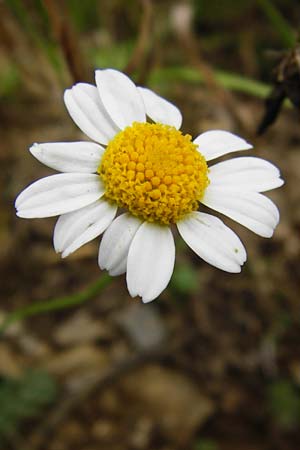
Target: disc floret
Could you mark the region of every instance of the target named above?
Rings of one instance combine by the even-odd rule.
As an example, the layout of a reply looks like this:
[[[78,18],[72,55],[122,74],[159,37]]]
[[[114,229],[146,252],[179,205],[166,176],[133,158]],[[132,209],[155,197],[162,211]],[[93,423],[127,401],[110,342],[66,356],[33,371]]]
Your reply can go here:
[[[184,135],[172,126],[150,123],[135,123],[117,134],[107,147],[98,170],[105,185],[105,195],[107,199],[117,203],[119,207],[127,209],[130,213],[148,222],[156,222],[167,225],[176,222],[181,219],[187,214],[198,209],[198,205],[209,182],[207,165],[205,159],[198,150],[196,145],[192,143],[190,134]]]

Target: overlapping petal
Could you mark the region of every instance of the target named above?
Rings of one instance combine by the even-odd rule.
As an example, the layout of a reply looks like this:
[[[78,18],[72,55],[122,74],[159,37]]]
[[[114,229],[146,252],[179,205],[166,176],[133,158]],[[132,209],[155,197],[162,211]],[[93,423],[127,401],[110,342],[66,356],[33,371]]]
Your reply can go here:
[[[177,223],[178,230],[182,237],[190,248],[200,257],[208,263],[220,269],[228,272],[237,273],[241,271],[241,267],[246,260],[246,252],[244,247],[238,236],[219,219],[208,214],[197,212],[190,214],[184,219]]]
[[[49,176],[41,179],[32,184],[20,193],[15,202],[18,217],[27,218],[38,218],[49,217],[67,213],[78,209],[88,205],[101,197],[104,193],[104,187],[98,175],[81,173],[66,173]]]
[[[259,193],[246,191],[226,190],[220,187],[208,187],[202,200],[201,200],[203,204],[227,216],[251,230],[255,233],[263,237],[271,237],[279,220],[279,212],[275,204],[270,199]]]
[[[117,210],[117,206],[109,204],[106,200],[101,199],[87,206],[76,211],[61,215],[56,224],[54,231],[54,237],[53,239],[56,252],[61,252],[63,258],[72,253],[83,245],[97,237],[105,231],[115,217]]]
[[[174,105],[165,99],[155,93],[151,90],[143,87],[137,87],[143,99],[145,105],[146,113],[153,121],[164,124],[173,126],[177,129],[180,129],[182,122],[182,116],[180,110]]]
[[[90,142],[79,141],[81,142],[60,142],[35,144],[31,146],[30,151],[36,159],[51,168],[61,172],[74,173],[95,173],[100,163],[104,150],[104,148],[97,144]]]
[[[71,88],[66,90],[64,94],[64,101],[70,115],[79,128],[89,137],[93,140],[102,144],[108,144],[115,134],[120,130],[107,113],[101,102],[97,88],[95,86],[85,83],[78,83]]]
[[[169,282],[173,271],[175,259],[175,246],[173,236],[171,231],[168,227],[146,222],[144,222],[137,231],[130,246],[128,255],[127,266],[127,284],[130,295],[134,297],[138,295],[142,297],[143,302],[148,302],[153,300],[165,289]]]
[[[99,250],[99,256],[98,260],[100,268],[108,270],[110,275],[116,276],[126,272],[128,251],[132,241],[139,227],[141,226],[142,222],[128,213],[124,213],[115,219],[107,229],[102,238]]]
[[[218,163],[209,167],[209,174],[210,184],[208,188],[213,187],[221,187],[224,189],[246,190],[251,191],[262,192],[279,187],[284,183],[280,177],[280,173],[277,167],[264,159],[253,157],[239,157]]]
[[[101,269],[107,269],[112,276],[126,272],[128,290],[132,297],[140,295],[145,303],[153,300],[166,288],[172,275],[175,259],[175,246],[171,228],[157,223],[144,222],[127,212],[116,218],[117,204],[113,205],[104,198],[105,188],[100,175],[96,173],[105,150],[99,144],[82,141],[34,144],[29,150],[41,162],[54,169],[65,173],[44,178],[27,187],[16,199],[17,216],[26,218],[60,216],[54,230],[54,249],[65,257],[104,232],[99,251],[99,265]],[[86,135],[97,143],[108,145],[117,133],[136,122],[146,122],[146,115],[155,122],[179,129],[183,119],[178,108],[149,89],[138,87],[123,73],[112,69],[96,70],[96,86],[80,82],[64,93],[65,104],[73,120]],[[263,159],[251,157],[240,157],[213,165],[208,173],[210,183],[203,194],[202,203],[243,225],[263,237],[271,237],[279,219],[278,209],[271,200],[260,193],[281,186],[283,181],[277,168]],[[219,219],[209,214],[195,211],[187,215],[177,223],[178,231],[187,244],[199,257],[216,267],[228,272],[238,273],[246,260],[246,251],[239,237]],[[202,133],[194,141],[200,153],[209,161],[232,152],[247,150],[253,147],[242,138],[223,130],[213,130]],[[133,193],[134,201],[140,200]]]
[[[193,142],[198,145],[198,150],[205,158],[207,162],[211,160],[227,154],[233,152],[251,149],[252,145],[247,142],[243,139],[229,132],[221,130],[211,130],[203,133],[198,136]]]
[[[130,78],[118,71],[113,69],[106,69],[102,70],[96,70],[96,82],[101,100],[108,114],[121,130],[130,125],[134,122],[145,122],[146,120],[144,103],[137,88]]]

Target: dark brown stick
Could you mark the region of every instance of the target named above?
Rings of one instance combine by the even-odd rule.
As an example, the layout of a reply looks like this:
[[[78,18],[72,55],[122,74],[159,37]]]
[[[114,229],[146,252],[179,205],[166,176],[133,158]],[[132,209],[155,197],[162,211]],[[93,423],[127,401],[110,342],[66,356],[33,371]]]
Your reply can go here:
[[[81,51],[79,43],[79,39],[76,35],[75,31],[72,26],[70,18],[67,11],[62,2],[61,1],[58,5],[57,0],[43,0],[44,7],[47,12],[51,26],[53,35],[55,39],[60,47],[66,62],[68,68],[74,82],[85,81],[90,80],[88,68]]]
[[[129,76],[140,67],[144,61],[147,53],[150,47],[151,37],[151,33],[153,20],[153,6],[151,0],[140,0],[142,8],[142,17],[138,36],[136,45],[131,57],[125,69],[125,71]]]
[[[184,54],[189,63],[199,71],[207,88],[219,99],[219,101],[230,114],[239,127],[243,130],[249,132],[249,123],[242,115],[237,112],[236,102],[232,93],[224,89],[218,82],[210,65],[206,62],[202,56],[200,47],[192,30],[191,19],[191,7],[187,4],[183,3],[174,6],[173,15],[173,25],[174,27]]]

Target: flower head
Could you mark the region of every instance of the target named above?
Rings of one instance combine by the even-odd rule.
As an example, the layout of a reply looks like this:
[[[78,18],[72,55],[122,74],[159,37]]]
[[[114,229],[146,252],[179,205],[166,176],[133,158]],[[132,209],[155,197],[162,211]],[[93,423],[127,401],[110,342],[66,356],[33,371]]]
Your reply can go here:
[[[92,141],[68,142],[34,144],[29,150],[38,160],[61,173],[40,179],[21,192],[16,200],[17,215],[24,218],[59,217],[54,230],[54,248],[65,257],[104,232],[99,248],[99,265],[101,269],[107,269],[111,275],[127,274],[127,286],[132,297],[140,295],[145,303],[155,299],[169,283],[175,263],[175,245],[171,228],[174,224],[189,247],[202,259],[220,269],[230,272],[239,272],[246,259],[246,251],[238,236],[218,218],[200,211],[199,207],[203,204],[233,219],[262,237],[271,237],[279,219],[278,208],[262,192],[281,186],[283,182],[277,168],[266,160],[254,157],[239,157],[215,164],[208,168],[207,162],[231,152],[249,150],[252,146],[239,137],[222,130],[208,131],[193,139],[179,131],[182,120],[180,111],[172,104],[148,89],[138,87],[124,74],[112,69],[96,70],[96,86],[80,83],[65,91],[65,104],[73,120]],[[117,216],[118,209],[123,211]]]

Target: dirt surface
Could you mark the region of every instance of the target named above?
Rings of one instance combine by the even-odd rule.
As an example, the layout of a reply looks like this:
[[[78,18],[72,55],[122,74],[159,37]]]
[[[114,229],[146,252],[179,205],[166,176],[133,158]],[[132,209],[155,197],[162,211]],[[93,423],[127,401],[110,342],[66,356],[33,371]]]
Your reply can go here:
[[[175,272],[169,286],[155,302],[145,305],[128,295],[125,276],[117,277],[92,299],[76,307],[36,315],[11,325],[0,338],[0,450],[195,450],[298,450],[300,446],[300,289],[300,205],[300,133],[298,112],[285,107],[277,121],[262,137],[257,138],[255,131],[263,112],[263,100],[244,94],[227,94],[211,80],[203,84],[183,81],[164,83],[162,79],[157,89],[180,107],[184,117],[183,131],[195,135],[210,129],[223,129],[237,133],[254,144],[254,149],[247,154],[266,158],[279,167],[285,180],[284,187],[266,194],[280,207],[281,221],[272,239],[263,239],[228,219],[221,217],[241,238],[247,249],[248,260],[240,274],[225,273],[203,262],[176,236],[177,251]],[[24,32],[0,3],[0,43],[0,67],[5,67],[10,55],[19,70],[20,86],[2,96],[0,104],[0,183],[2,192],[0,210],[0,266],[1,288],[0,321],[4,320],[9,312],[36,302],[73,294],[83,290],[102,276],[97,263],[98,239],[86,245],[63,261],[55,252],[51,241],[55,219],[26,220],[15,217],[14,199],[22,189],[33,181],[55,172],[36,161],[27,150],[33,142],[69,141],[85,139],[69,118],[62,101],[63,89],[76,78],[65,69],[58,81],[55,71],[28,30]],[[138,50],[130,63],[132,72],[138,71],[139,78],[146,81],[151,68],[186,63],[210,78],[210,63],[258,79],[262,73],[256,51],[257,42],[271,47],[279,41],[274,29],[267,28],[260,12],[250,7],[247,16],[237,8],[235,15],[215,19],[216,11],[194,24],[200,41],[195,43],[180,19],[175,35],[170,33],[171,2],[155,2],[156,34],[151,35],[149,1],[144,1],[145,10],[140,25],[138,12],[124,4],[116,11],[106,2],[101,2],[101,25],[94,24],[95,30],[83,32],[77,40],[85,53],[98,46],[108,59],[125,51],[122,44],[137,34]],[[43,371],[56,386],[56,395],[34,412],[30,407],[48,389],[35,387],[22,400],[30,406],[28,415],[17,402],[17,389],[8,395],[7,382],[23,380],[28,370]],[[72,57],[75,48],[67,47],[65,58],[80,72],[79,53]],[[2,437],[7,417],[18,417],[11,430]],[[75,43],[72,28],[62,44]],[[39,19],[31,1],[27,5],[39,26]],[[154,46],[147,55],[146,34]],[[54,1],[46,3],[55,20]],[[293,7],[286,6],[287,17],[294,18]],[[114,45],[122,52],[106,56]],[[232,42],[232,30],[239,44],[238,50]],[[92,69],[87,66],[87,77],[92,79]]]
[[[10,327],[0,345],[0,373],[2,377],[20,376],[26,367],[43,368],[56,378],[61,389],[56,402],[39,417],[21,426],[17,443],[21,449],[78,450],[108,448],[113,450],[138,449],[202,449],[239,450],[296,449],[300,446],[299,416],[287,424],[281,420],[280,407],[271,405],[270,389],[282,380],[296,387],[300,384],[299,342],[300,338],[299,307],[299,238],[300,216],[299,201],[300,133],[295,113],[287,110],[267,136],[256,140],[254,154],[267,158],[280,167],[286,182],[285,187],[269,194],[281,210],[281,222],[272,240],[261,239],[241,227],[226,220],[240,235],[248,250],[248,261],[240,275],[226,274],[202,262],[180,242],[176,266],[190,267],[197,279],[197,288],[188,293],[180,293],[174,284],[153,304],[144,305],[128,296],[124,277],[118,277],[95,299],[78,308],[38,316]],[[54,219],[22,220],[14,216],[13,200],[23,186],[51,172],[33,159],[26,149],[33,141],[56,141],[82,138],[65,112],[60,99],[35,105],[26,102],[1,106],[2,137],[1,160],[4,201],[1,211],[1,287],[2,293],[1,314],[34,301],[71,293],[81,289],[101,275],[96,263],[98,240],[87,245],[65,261],[55,254],[51,243]],[[176,101],[185,114],[184,128],[195,132],[211,128],[229,128],[231,119],[222,120],[217,108],[201,89],[185,87],[177,90]],[[238,98],[239,108],[245,109],[254,122],[263,107],[259,102]]]

